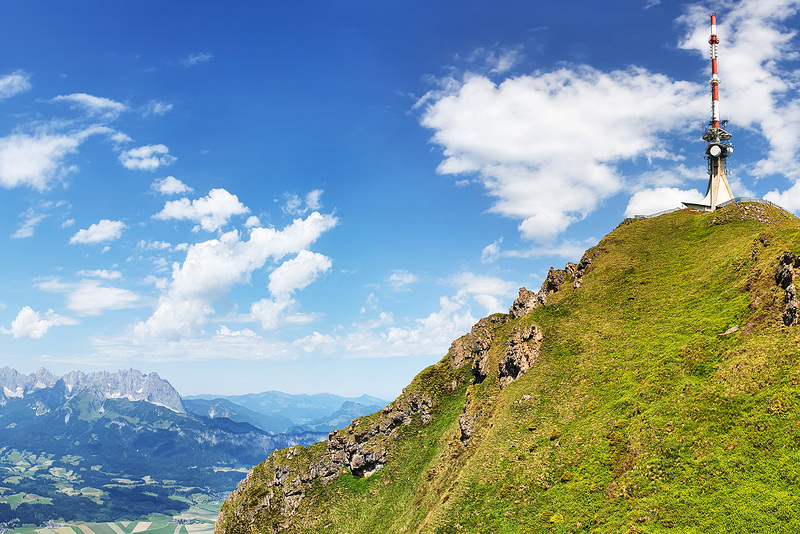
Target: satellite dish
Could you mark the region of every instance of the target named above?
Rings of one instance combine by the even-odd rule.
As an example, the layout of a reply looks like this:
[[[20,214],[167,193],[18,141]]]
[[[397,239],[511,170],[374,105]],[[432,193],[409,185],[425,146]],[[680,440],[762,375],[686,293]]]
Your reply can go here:
[[[722,151],[720,146],[716,145],[712,145],[709,149],[709,154],[712,156],[716,157],[720,155]]]

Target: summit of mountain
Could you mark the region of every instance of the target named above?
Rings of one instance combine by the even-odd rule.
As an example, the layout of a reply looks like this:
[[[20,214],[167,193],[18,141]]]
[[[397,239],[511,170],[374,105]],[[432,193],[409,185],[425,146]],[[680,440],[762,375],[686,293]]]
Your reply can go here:
[[[795,280],[800,274],[800,220],[776,207],[759,203],[734,203],[709,213],[678,211],[652,218],[625,220],[578,261],[551,271],[538,293],[524,289],[508,314],[496,314],[480,320],[439,362],[420,372],[397,399],[378,411],[330,433],[326,442],[277,450],[248,474],[224,505],[216,525],[216,534],[296,532],[411,532],[445,534],[464,532],[800,532],[800,518],[791,503],[800,502],[800,333]]]

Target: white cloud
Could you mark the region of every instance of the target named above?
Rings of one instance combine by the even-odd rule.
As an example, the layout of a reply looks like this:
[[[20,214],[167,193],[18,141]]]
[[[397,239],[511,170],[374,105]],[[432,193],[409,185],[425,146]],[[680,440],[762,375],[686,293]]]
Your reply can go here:
[[[78,275],[82,277],[92,277],[104,279],[109,280],[122,278],[122,273],[118,271],[110,270],[104,270],[98,269],[96,270],[84,270],[78,271]]]
[[[208,53],[193,53],[181,61],[187,68],[191,67],[200,63],[206,62],[213,58],[214,56]]]
[[[7,188],[26,186],[41,191],[48,189],[52,181],[65,175],[71,168],[64,166],[64,161],[67,155],[75,153],[82,140],[81,136],[42,133],[36,135],[14,134],[0,138],[0,186]]]
[[[141,297],[132,291],[116,287],[102,286],[98,280],[89,279],[81,281],[78,285],[69,295],[67,301],[67,307],[82,316],[99,315],[108,310],[117,310],[131,308],[141,305]]]
[[[85,110],[91,117],[99,117],[108,120],[112,120],[116,118],[123,112],[127,110],[127,106],[123,104],[107,98],[102,97],[98,97],[84,93],[76,93],[72,94],[55,96],[52,100],[54,102],[66,102],[72,104],[73,107],[79,107]]]
[[[11,74],[0,77],[0,99],[8,98],[23,92],[30,90],[31,86],[30,79],[30,75],[19,69]]]
[[[122,132],[114,132],[110,137],[111,140],[118,144],[131,142],[134,140],[129,136]]]
[[[217,332],[217,336],[224,337],[238,337],[257,338],[261,337],[256,334],[256,333],[249,329],[244,329],[237,331],[230,330],[229,328],[224,325],[223,324]]]
[[[682,208],[682,202],[700,202],[704,197],[697,189],[685,190],[669,187],[657,187],[637,191],[631,198],[625,211],[625,217],[631,217],[638,215],[651,215],[663,211],[675,208]]]
[[[283,229],[253,228],[247,241],[241,240],[238,231],[227,232],[218,238],[189,246],[183,264],[173,264],[172,280],[167,291],[161,295],[157,306],[151,317],[134,325],[132,333],[135,341],[141,343],[151,338],[173,338],[190,335],[200,329],[208,316],[214,313],[213,303],[225,295],[233,285],[249,282],[251,274],[264,266],[268,259],[278,260],[290,254],[297,254],[305,250],[325,232],[338,224],[335,217],[314,212],[305,219],[297,219]]]
[[[318,189],[308,192],[304,200],[293,194],[286,194],[286,203],[283,208],[283,212],[296,216],[304,215],[310,211],[316,211],[322,208],[321,200],[322,190]]]
[[[463,272],[449,278],[449,283],[458,288],[457,298],[468,296],[472,297],[477,303],[484,307],[489,314],[507,311],[508,306],[504,306],[500,299],[512,299],[516,296],[519,286],[512,282],[505,281],[499,278],[467,272]]]
[[[167,113],[173,109],[173,104],[154,100],[151,100],[146,106],[143,112],[143,116],[154,115],[163,115]]]
[[[169,195],[192,192],[194,190],[185,184],[180,180],[172,176],[167,176],[167,177],[155,180],[151,185],[152,189],[164,195]]]
[[[507,79],[498,85],[484,76],[468,75],[460,82],[453,80],[443,85],[448,89],[430,93],[417,102],[425,107],[420,123],[434,131],[433,141],[442,147],[444,158],[437,171],[443,174],[474,173],[496,201],[490,210],[510,218],[521,220],[519,229],[524,238],[540,240],[552,238],[593,211],[601,201],[621,191],[625,185],[615,166],[620,162],[642,156],[650,158],[669,158],[669,153],[660,147],[662,135],[688,129],[694,120],[705,112],[704,86],[678,81],[640,68],[603,72],[588,66],[574,66]]]
[[[497,50],[488,50],[484,48],[478,48],[471,53],[468,60],[474,63],[483,63],[490,73],[501,74],[508,72],[510,70],[523,59],[522,47],[519,46],[511,48],[505,48]]]
[[[500,245],[504,239],[502,237],[493,242],[482,249],[481,258],[481,263],[494,263],[500,255]]]
[[[170,243],[162,241],[141,240],[137,243],[136,248],[142,250],[165,250],[170,249],[172,245]]]
[[[780,191],[777,189],[771,191],[764,195],[764,199],[774,203],[789,211],[796,213],[800,212],[800,182],[798,182],[785,191]]]
[[[162,220],[176,219],[181,220],[189,220],[197,222],[202,229],[209,231],[215,231],[226,225],[231,216],[247,214],[250,210],[239,201],[237,196],[230,193],[224,189],[212,189],[207,196],[191,201],[187,198],[166,202],[164,208],[154,218]]]
[[[69,218],[71,219],[66,219],[61,225],[60,227],[63,229],[73,226],[75,222],[74,219]]]
[[[392,286],[394,290],[400,290],[405,289],[409,285],[414,283],[418,281],[418,277],[412,273],[405,270],[395,270],[389,277],[389,281]]]
[[[48,215],[36,212],[33,208],[29,208],[19,216],[24,217],[24,219],[20,226],[11,236],[11,238],[16,239],[32,237],[35,229],[38,224],[48,216]]]
[[[121,221],[115,221],[104,219],[86,229],[81,229],[70,238],[70,244],[74,244],[78,243],[85,244],[91,244],[115,240],[119,238],[122,232],[127,226]]]
[[[257,216],[253,215],[248,218],[245,224],[246,227],[250,228],[260,226],[261,223],[260,220]]]
[[[783,25],[786,21],[797,13],[800,3],[796,0],[744,0],[728,7],[717,19],[718,34],[721,41],[719,72],[723,82],[720,87],[721,115],[724,120],[729,116],[726,110],[736,110],[731,117],[737,126],[759,131],[770,146],[767,156],[748,170],[756,178],[776,174],[786,175],[795,181],[800,180],[800,165],[797,157],[800,146],[800,103],[796,96],[800,88],[800,79],[793,74],[798,51],[796,28]],[[693,51],[704,58],[708,57],[709,16],[707,8],[693,4],[677,22],[686,27],[686,32],[680,44],[682,48]]]
[[[56,315],[52,309],[47,310],[43,317],[29,306],[24,306],[12,322],[10,330],[0,326],[0,331],[4,334],[11,334],[14,338],[29,337],[36,339],[42,338],[51,327],[61,325],[72,325],[78,323],[74,319],[67,317]]]
[[[377,320],[354,324],[348,333],[340,335],[324,335],[318,332],[304,338],[296,340],[293,345],[308,352],[339,352],[348,357],[364,357],[368,358],[417,355],[444,355],[453,340],[468,332],[476,320],[470,312],[468,304],[463,296],[447,297],[439,298],[439,309],[426,317],[415,320],[411,326],[394,326],[392,315],[384,314]]]
[[[251,305],[251,318],[259,323],[264,330],[274,330],[280,325],[287,309],[295,304],[294,299],[286,299],[278,301],[267,299],[261,299]]]
[[[271,293],[280,299],[286,297],[295,291],[306,287],[321,275],[326,273],[331,269],[332,263],[330,259],[324,255],[306,250],[301,250],[295,257],[283,263],[270,274],[268,287]]]
[[[120,162],[127,168],[133,170],[146,170],[151,171],[156,169],[161,166],[170,165],[178,159],[169,154],[169,150],[164,144],[157,144],[155,145],[147,145],[131,149],[123,152],[119,157]]]

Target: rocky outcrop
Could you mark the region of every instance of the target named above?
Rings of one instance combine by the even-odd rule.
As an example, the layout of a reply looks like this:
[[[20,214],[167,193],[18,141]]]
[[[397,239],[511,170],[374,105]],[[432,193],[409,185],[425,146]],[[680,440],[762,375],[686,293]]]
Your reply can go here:
[[[508,321],[509,317],[505,315],[496,314],[480,320],[473,326],[469,334],[463,336],[452,343],[449,351],[451,366],[455,369],[459,369],[469,362],[472,362],[472,372],[476,382],[480,383],[487,377],[490,371],[488,352],[494,337],[494,328]]]
[[[789,326],[797,324],[798,314],[798,303],[796,289],[793,283],[795,276],[795,272],[794,268],[800,266],[800,258],[788,251],[784,253],[779,264],[776,269],[775,278],[775,283],[784,290],[784,312],[782,318],[784,325]]]
[[[517,318],[524,316],[533,309],[546,304],[546,296],[533,292],[522,286],[519,290],[519,297],[515,300],[510,309],[509,312],[512,317]]]
[[[430,420],[434,402],[431,397],[420,393],[406,394],[404,389],[404,394],[372,417],[357,418],[345,429],[331,431],[326,442],[316,444],[310,448],[293,447],[275,452],[268,460],[251,471],[227,500],[232,503],[247,499],[253,487],[258,486],[258,501],[247,512],[253,516],[266,509],[279,510],[284,518],[289,518],[297,510],[314,481],[319,481],[324,487],[348,470],[356,477],[368,477],[382,468],[387,460],[391,441],[400,427],[409,424],[414,416],[419,416],[423,424]],[[218,522],[222,524],[238,519],[239,509],[232,506],[222,508]],[[308,451],[319,446],[325,447],[321,454],[312,457]],[[269,532],[279,532],[283,530],[280,524]]]
[[[522,317],[535,308],[546,305],[548,297],[562,288],[567,281],[572,280],[573,291],[577,291],[582,286],[582,279],[592,263],[592,259],[587,251],[578,264],[567,262],[564,269],[557,269],[550,267],[548,274],[538,293],[533,292],[524,287],[519,288],[519,296],[510,307],[509,314],[515,318]]]
[[[531,325],[524,327],[516,327],[512,332],[507,343],[506,350],[498,366],[498,375],[500,387],[504,387],[515,380],[523,373],[527,371],[534,363],[538,362],[541,344],[543,337],[541,329],[535,325]]]

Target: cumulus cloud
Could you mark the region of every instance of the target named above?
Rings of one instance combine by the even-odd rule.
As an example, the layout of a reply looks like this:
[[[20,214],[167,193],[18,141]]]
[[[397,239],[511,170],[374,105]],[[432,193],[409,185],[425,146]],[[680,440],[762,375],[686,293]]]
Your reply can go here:
[[[322,208],[321,200],[322,190],[316,189],[306,194],[305,199],[302,199],[298,196],[294,194],[286,194],[286,203],[283,208],[283,211],[288,214],[296,216],[300,216],[304,215],[310,211],[316,211]]]
[[[268,287],[271,293],[277,297],[284,298],[296,291],[306,287],[321,275],[326,273],[331,269],[332,263],[330,259],[324,255],[306,250],[302,250],[293,258],[286,261],[270,273]]]
[[[463,272],[450,277],[449,284],[458,288],[457,298],[462,298],[468,296],[475,300],[478,304],[484,307],[488,314],[507,311],[509,305],[504,305],[502,299],[513,299],[519,287],[517,284],[494,277],[468,272]]]
[[[146,321],[141,321],[132,327],[134,340],[141,343],[152,337],[161,338],[174,338],[189,335],[201,329],[208,316],[214,313],[213,303],[225,295],[234,285],[249,282],[252,272],[263,267],[268,260],[278,261],[289,255],[303,252],[325,232],[338,224],[335,217],[314,212],[304,219],[297,219],[281,230],[270,228],[252,228],[248,240],[243,240],[237,231],[226,232],[218,238],[189,246],[183,264],[173,264],[172,279],[166,292],[161,296],[154,312]],[[305,277],[290,282],[287,277],[276,284],[279,289],[286,289],[293,284],[300,284],[324,269],[324,261],[314,255],[305,268]],[[289,305],[288,301],[280,304]]]
[[[121,221],[115,221],[104,219],[86,229],[81,229],[69,239],[71,244],[91,244],[115,240],[119,238],[122,232],[127,226]]]
[[[682,208],[682,202],[699,202],[703,199],[703,195],[696,189],[684,190],[678,188],[666,187],[657,187],[645,189],[638,191],[633,195],[628,203],[625,213],[625,217],[632,217],[636,215],[649,215],[675,208]]]
[[[152,189],[163,195],[171,195],[192,192],[192,188],[188,186],[180,180],[172,176],[168,176],[164,178],[155,180],[151,185]]]
[[[133,170],[146,170],[151,171],[163,166],[169,165],[175,162],[177,158],[169,154],[169,148],[162,144],[147,145],[131,149],[123,152],[119,157],[120,162],[127,168]]]
[[[0,99],[8,98],[23,92],[30,90],[31,86],[30,79],[30,75],[19,69],[11,74],[0,77]]]
[[[224,189],[212,189],[207,196],[191,201],[187,198],[166,202],[164,208],[154,218],[162,220],[176,219],[193,221],[199,223],[199,228],[209,231],[215,231],[226,225],[231,216],[246,214],[250,211],[245,205],[240,202],[237,196],[230,193]]]
[[[102,285],[98,280],[88,279],[80,282],[69,295],[67,301],[67,307],[82,316],[99,315],[108,310],[117,310],[135,307],[141,305],[141,297],[134,292],[126,289]]]
[[[389,281],[394,290],[399,290],[406,289],[408,285],[412,284],[418,281],[418,277],[412,273],[405,270],[395,270],[389,277]]]
[[[78,147],[83,140],[81,136],[49,133],[40,133],[36,135],[14,134],[0,138],[0,185],[8,189],[25,186],[41,191],[48,189],[53,181],[63,176],[73,168],[63,165],[67,155],[76,153]]]
[[[262,299],[252,304],[250,312],[252,319],[258,322],[264,330],[274,330],[280,325],[287,309],[295,304],[294,300],[289,298],[281,300]]]
[[[75,108],[82,108],[89,116],[98,117],[107,120],[112,120],[116,118],[123,112],[127,110],[127,106],[123,104],[107,98],[94,96],[84,93],[75,93],[67,95],[60,95],[53,98],[52,102],[65,102],[70,104]]]
[[[771,191],[764,195],[764,199],[768,200],[780,206],[785,209],[795,213],[800,212],[800,182],[798,182],[785,191],[780,191],[777,189]]]
[[[593,211],[601,201],[621,191],[625,185],[615,166],[622,161],[645,155],[650,158],[670,157],[660,146],[660,136],[689,128],[693,120],[705,111],[704,87],[635,67],[609,72],[579,65],[507,79],[498,85],[484,76],[468,75],[461,81],[452,80],[444,85],[445,89],[428,94],[417,104],[424,109],[421,118],[422,125],[434,131],[433,142],[442,147],[444,159],[437,169],[442,174],[475,174],[495,201],[490,211],[521,221],[518,228],[524,238],[539,240],[552,238]]]
[[[0,331],[4,334],[9,334],[16,338],[28,337],[36,339],[42,338],[51,327],[61,325],[72,325],[78,323],[74,319],[58,315],[51,309],[47,310],[43,315],[35,311],[29,306],[25,306],[20,311],[11,324],[11,328],[0,327]]]

